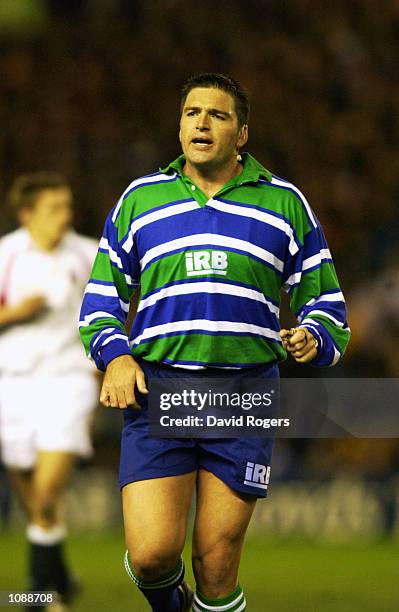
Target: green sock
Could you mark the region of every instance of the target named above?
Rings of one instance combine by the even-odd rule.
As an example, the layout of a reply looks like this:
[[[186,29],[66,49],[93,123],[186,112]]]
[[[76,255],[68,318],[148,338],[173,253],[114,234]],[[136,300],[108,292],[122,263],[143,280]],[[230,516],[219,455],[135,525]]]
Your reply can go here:
[[[223,598],[213,599],[208,598],[198,591],[195,593],[193,607],[193,612],[242,612],[246,610],[246,601],[242,589],[239,584],[234,591],[229,595]]]

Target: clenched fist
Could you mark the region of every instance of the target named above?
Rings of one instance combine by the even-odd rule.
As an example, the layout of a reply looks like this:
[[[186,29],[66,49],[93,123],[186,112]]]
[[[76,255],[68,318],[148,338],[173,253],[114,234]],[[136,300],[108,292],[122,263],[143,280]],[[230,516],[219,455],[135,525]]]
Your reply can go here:
[[[294,358],[298,363],[307,363],[313,360],[317,355],[317,341],[309,330],[304,327],[297,327],[289,330],[285,329],[280,330],[280,334],[283,344],[286,349]]]

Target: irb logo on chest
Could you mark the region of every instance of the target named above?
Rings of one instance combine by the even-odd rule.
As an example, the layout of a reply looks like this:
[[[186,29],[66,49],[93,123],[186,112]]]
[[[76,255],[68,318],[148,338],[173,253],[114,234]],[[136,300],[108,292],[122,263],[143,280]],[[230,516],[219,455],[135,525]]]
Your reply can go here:
[[[185,259],[187,276],[197,276],[211,274],[226,275],[228,264],[227,253],[217,250],[204,250],[202,251],[193,251],[185,254]]]

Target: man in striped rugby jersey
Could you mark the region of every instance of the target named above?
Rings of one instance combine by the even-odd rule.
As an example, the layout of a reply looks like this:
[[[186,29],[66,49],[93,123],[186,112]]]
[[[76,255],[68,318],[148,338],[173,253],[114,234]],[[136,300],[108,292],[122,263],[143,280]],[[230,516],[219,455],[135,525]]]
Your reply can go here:
[[[7,468],[10,481],[28,518],[27,535],[30,559],[30,588],[34,590],[57,589],[64,602],[69,601],[76,590],[76,581],[71,577],[63,552],[66,531],[62,513],[62,496],[77,456],[91,455],[90,426],[93,410],[97,404],[98,388],[95,369],[83,358],[76,323],[83,292],[96,251],[96,241],[72,231],[73,202],[71,188],[63,177],[53,172],[38,172],[17,177],[9,191],[9,202],[21,227],[0,238],[0,435],[2,460]]]
[[[270,438],[217,439],[157,439],[148,435],[146,380],[156,377],[167,378],[186,376],[278,377],[277,363],[286,357],[286,348],[298,362],[326,366],[335,364],[344,352],[349,338],[345,305],[322,229],[303,194],[292,184],[275,176],[241,148],[247,143],[249,105],[245,92],[234,80],[219,74],[204,74],[191,78],[182,89],[180,135],[183,154],[160,172],[132,181],[108,217],[82,307],[80,330],[88,354],[100,369],[106,371],[100,400],[104,405],[124,409],[120,475],[127,547],[125,562],[127,572],[146,597],[154,611],[167,612],[192,609],[203,612],[246,610],[245,596],[237,580],[241,547],[257,498],[266,496],[273,442]],[[185,538],[187,516],[194,487],[197,492],[193,544],[193,566],[196,582],[194,600],[183,578],[184,570],[181,554]],[[280,289],[288,291],[299,326],[293,330],[279,330]],[[123,330],[130,299],[139,284],[141,297],[129,338]]]

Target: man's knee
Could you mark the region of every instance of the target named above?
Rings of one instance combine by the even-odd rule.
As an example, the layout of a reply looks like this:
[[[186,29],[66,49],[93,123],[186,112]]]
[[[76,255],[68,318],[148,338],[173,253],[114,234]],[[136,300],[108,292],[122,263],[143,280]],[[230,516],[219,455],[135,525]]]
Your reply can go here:
[[[220,593],[230,592],[235,589],[241,550],[241,539],[229,538],[218,542],[208,548],[201,550],[194,548],[192,558],[193,569],[201,591],[208,593],[212,597],[218,597]]]
[[[221,552],[216,550],[210,550],[203,554],[193,554],[192,561],[194,570],[203,577],[216,584],[222,582],[229,570],[228,557]]]
[[[176,566],[180,557],[181,551],[173,549],[160,549],[153,546],[151,547],[140,546],[128,548],[130,564],[136,575],[143,581],[150,581],[155,580],[166,574]]]

